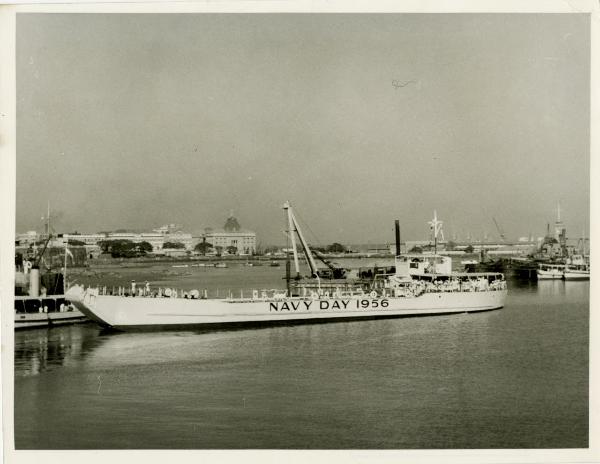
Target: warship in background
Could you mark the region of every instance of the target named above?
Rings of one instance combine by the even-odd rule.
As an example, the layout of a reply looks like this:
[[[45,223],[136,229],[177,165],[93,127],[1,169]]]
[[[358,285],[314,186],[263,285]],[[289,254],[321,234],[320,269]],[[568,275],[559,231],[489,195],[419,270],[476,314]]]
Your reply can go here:
[[[546,234],[536,251],[526,256],[492,259],[482,250],[479,262],[475,264],[470,264],[468,270],[472,272],[503,272],[507,278],[514,278],[520,280],[554,279],[575,280],[588,280],[590,272],[589,252],[586,248],[586,241],[585,234],[578,242],[577,246],[567,246],[566,229],[561,219],[560,203],[558,203],[556,221],[554,225],[554,235],[550,230],[550,224],[547,224]]]

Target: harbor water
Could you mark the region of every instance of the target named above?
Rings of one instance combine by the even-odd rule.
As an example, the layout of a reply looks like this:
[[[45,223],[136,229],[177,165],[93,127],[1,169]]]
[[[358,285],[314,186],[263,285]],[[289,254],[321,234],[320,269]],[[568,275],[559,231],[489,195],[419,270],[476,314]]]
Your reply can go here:
[[[483,313],[282,326],[222,331],[199,331],[128,333],[105,332],[93,323],[15,333],[15,444],[17,449],[370,449],[508,448],[575,448],[588,447],[589,282],[550,281],[521,284],[511,281],[505,308]],[[191,289],[202,273],[200,288],[217,289],[229,281],[270,288],[282,287],[281,268],[239,266],[235,268],[204,270],[178,269],[179,274],[119,269],[105,285],[124,285],[132,275],[143,275],[151,284]],[[78,276],[81,281],[99,276]]]

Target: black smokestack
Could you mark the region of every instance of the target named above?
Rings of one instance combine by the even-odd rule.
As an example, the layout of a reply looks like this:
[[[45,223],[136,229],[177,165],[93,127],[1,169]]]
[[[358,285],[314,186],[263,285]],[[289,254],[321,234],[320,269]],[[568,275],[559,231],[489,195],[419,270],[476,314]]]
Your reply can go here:
[[[395,220],[395,238],[396,252],[396,256],[398,256],[401,254],[400,237],[400,229],[399,220]]]

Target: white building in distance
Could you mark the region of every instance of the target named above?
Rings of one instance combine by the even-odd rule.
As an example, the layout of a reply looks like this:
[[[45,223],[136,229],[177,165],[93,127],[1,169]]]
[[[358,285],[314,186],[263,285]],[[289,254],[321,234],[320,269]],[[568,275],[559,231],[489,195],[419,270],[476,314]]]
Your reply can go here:
[[[78,241],[83,242],[87,246],[96,246],[99,242],[107,239],[106,234],[95,233],[91,234],[82,234],[77,233],[77,234],[62,234],[63,241],[67,241],[69,240],[74,241]]]
[[[237,255],[253,255],[256,251],[256,233],[250,230],[242,229],[236,218],[230,215],[222,229],[207,229],[203,237],[204,240],[212,245],[214,250],[225,253],[229,247],[235,247]]]
[[[158,232],[156,230],[152,232],[142,233],[125,232],[113,233],[109,233],[105,240],[128,240],[134,242],[141,242],[146,241],[152,246],[153,252],[155,252],[163,250],[165,243],[179,243],[183,244],[185,250],[192,250],[193,246],[193,239],[191,233],[185,233],[180,231],[163,233],[162,231]]]

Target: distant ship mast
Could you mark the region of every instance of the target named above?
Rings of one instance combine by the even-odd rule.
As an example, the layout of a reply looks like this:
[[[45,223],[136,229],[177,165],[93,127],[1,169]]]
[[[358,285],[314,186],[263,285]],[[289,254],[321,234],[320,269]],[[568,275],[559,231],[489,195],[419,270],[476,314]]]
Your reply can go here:
[[[437,217],[437,212],[438,211],[434,210],[434,216],[432,220],[428,222],[431,231],[433,236],[434,242],[434,254],[437,254],[437,243],[438,235],[441,235],[442,242],[444,239],[443,231],[442,229],[443,225],[443,221],[439,221]]]
[[[41,220],[46,222],[45,223],[44,227],[45,229],[45,235],[48,237],[50,234],[50,205],[48,200],[47,207],[47,212],[46,216],[42,216]]]
[[[561,206],[560,201],[558,201],[557,206],[557,218],[555,224],[555,239],[559,242],[564,229],[564,226],[561,220]]]

